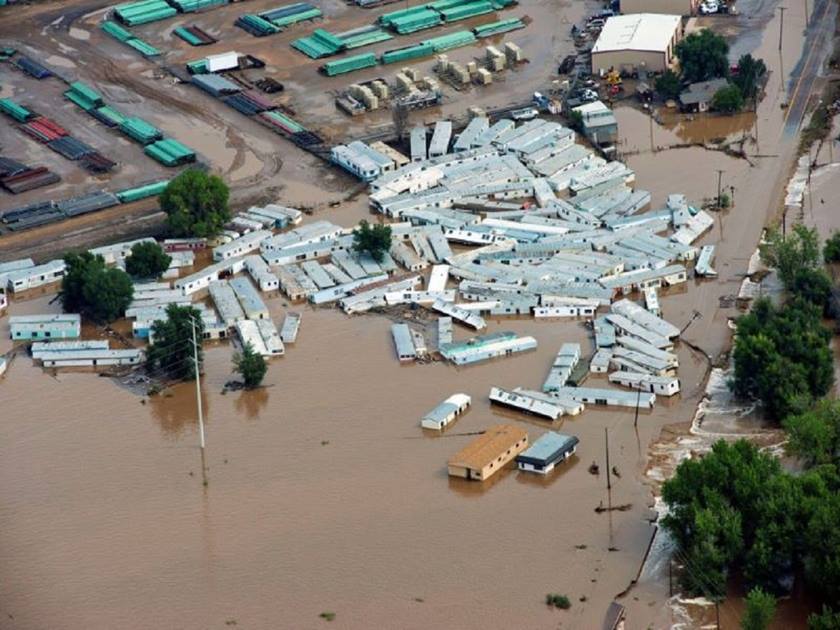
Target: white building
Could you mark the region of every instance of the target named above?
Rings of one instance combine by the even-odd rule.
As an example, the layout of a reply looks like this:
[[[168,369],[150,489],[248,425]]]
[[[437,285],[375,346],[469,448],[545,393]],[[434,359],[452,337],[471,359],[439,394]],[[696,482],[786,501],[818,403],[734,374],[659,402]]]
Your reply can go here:
[[[437,406],[423,417],[420,424],[424,428],[436,430],[442,430],[456,419],[470,407],[471,403],[471,397],[463,393],[459,393],[451,396]]]
[[[636,14],[615,16],[608,18],[591,52],[592,74],[602,74],[612,69],[622,72],[632,73],[642,69],[652,72],[662,72],[671,67],[675,56],[675,47],[682,37],[683,28],[680,15],[666,15],[651,13]]]

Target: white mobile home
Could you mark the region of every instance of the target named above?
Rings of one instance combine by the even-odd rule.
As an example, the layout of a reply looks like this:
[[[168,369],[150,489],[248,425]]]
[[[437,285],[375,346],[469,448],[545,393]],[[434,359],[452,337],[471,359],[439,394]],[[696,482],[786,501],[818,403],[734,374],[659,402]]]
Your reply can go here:
[[[436,430],[442,430],[454,421],[469,408],[471,404],[471,397],[463,393],[459,393],[451,396],[438,405],[421,419],[421,427]]]

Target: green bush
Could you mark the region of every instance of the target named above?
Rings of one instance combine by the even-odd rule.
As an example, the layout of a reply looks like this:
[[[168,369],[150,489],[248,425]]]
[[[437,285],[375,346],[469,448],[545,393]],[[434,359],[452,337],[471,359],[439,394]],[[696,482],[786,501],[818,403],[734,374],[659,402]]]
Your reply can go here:
[[[546,603],[547,605],[562,609],[569,609],[571,606],[571,602],[569,598],[565,595],[552,593],[546,594]]]
[[[831,263],[840,262],[840,231],[834,231],[824,243],[823,252],[823,258],[826,263]]]
[[[236,372],[242,377],[246,388],[252,389],[258,386],[262,381],[267,371],[267,364],[263,356],[255,352],[250,344],[246,344],[243,349],[242,353],[236,353],[233,357],[233,361]]]
[[[389,251],[391,244],[391,229],[389,225],[379,224],[372,225],[365,220],[362,220],[357,228],[353,231],[354,241],[354,250],[360,253],[366,252],[370,254],[373,259],[378,262],[382,261],[385,253]]]
[[[744,105],[744,99],[739,88],[736,85],[730,84],[719,89],[714,95],[711,104],[713,110],[725,113],[734,113],[740,111]]]

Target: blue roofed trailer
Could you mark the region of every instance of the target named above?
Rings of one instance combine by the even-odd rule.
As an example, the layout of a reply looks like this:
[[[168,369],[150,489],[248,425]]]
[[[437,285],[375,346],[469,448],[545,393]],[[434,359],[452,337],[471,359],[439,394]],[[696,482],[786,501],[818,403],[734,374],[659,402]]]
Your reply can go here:
[[[516,460],[519,470],[545,475],[551,472],[557,464],[564,462],[576,452],[579,439],[575,436],[549,431],[536,440],[530,447],[516,457]]]

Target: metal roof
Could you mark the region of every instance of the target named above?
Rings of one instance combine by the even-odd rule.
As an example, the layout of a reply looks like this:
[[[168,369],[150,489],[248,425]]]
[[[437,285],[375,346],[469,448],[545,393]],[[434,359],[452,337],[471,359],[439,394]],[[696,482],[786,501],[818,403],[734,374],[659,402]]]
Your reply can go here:
[[[537,463],[548,464],[556,461],[570,451],[579,443],[579,439],[575,436],[549,431],[542,435],[527,449],[517,457],[517,462],[522,461],[532,461]]]
[[[681,15],[670,15],[641,13],[635,14],[613,16],[608,18],[592,50],[592,54],[625,50],[666,52],[675,33],[681,25]]]

